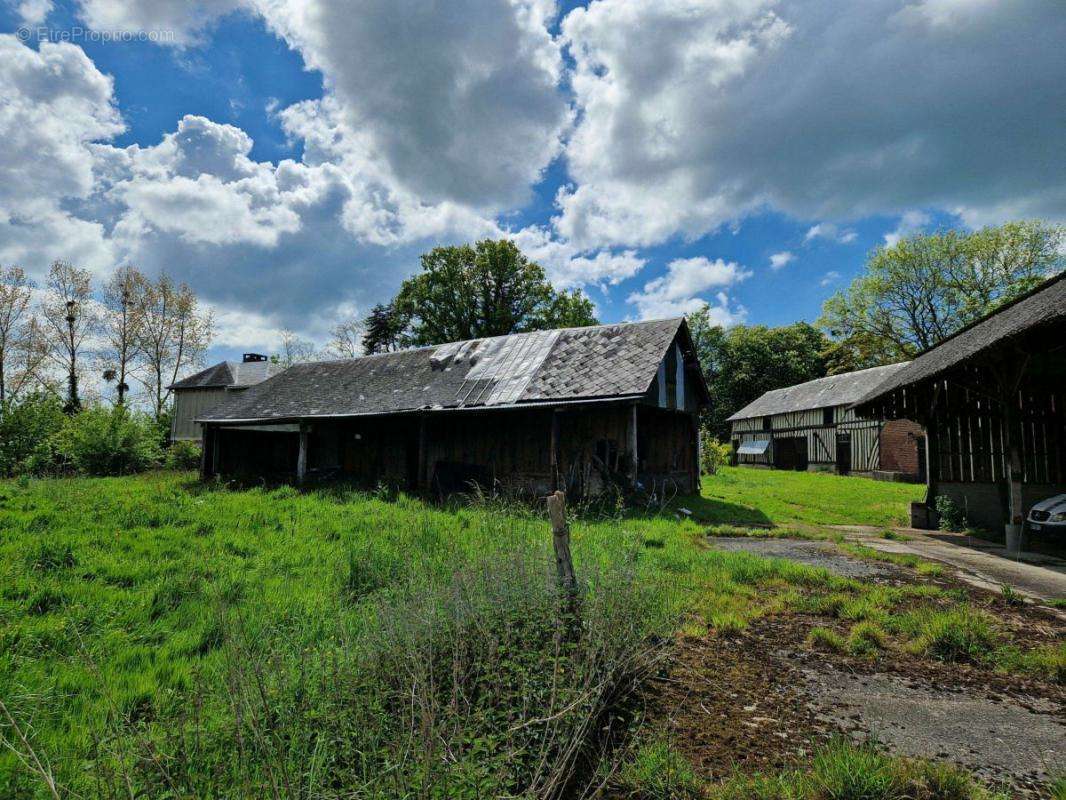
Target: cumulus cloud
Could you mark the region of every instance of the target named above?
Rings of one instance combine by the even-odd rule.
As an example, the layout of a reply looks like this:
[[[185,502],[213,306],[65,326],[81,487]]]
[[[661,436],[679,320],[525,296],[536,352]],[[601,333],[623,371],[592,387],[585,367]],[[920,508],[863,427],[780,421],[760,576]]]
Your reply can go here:
[[[921,211],[912,210],[904,213],[901,217],[897,227],[884,235],[884,241],[886,246],[890,247],[898,243],[901,239],[919,232],[931,222],[931,216]]]
[[[261,17],[268,27],[299,51],[307,67],[322,71],[327,92],[346,122],[366,139],[367,147],[392,180],[430,204],[451,200],[490,212],[512,207],[529,197],[529,188],[558,153],[572,114],[560,88],[562,62],[559,45],[547,29],[556,11],[552,0],[459,0],[428,4],[419,0],[364,0],[356,6],[326,0],[82,0],[82,15],[92,27],[106,29],[173,29],[176,43],[193,41],[220,16],[238,8]]]
[[[626,300],[635,305],[642,319],[648,319],[681,315],[697,311],[708,303],[700,296],[712,289],[718,289],[716,311],[720,320],[729,319],[732,323],[741,317],[741,310],[731,310],[725,289],[750,277],[752,273],[735,262],[726,262],[720,258],[712,261],[704,256],[674,260],[669,263],[665,274],[646,283],[641,291],[632,293]]]
[[[842,221],[877,213],[901,213],[914,207],[950,207],[971,220],[999,210],[1024,209],[1027,214],[1063,218],[1066,213],[1066,161],[1057,157],[1066,93],[1065,16],[1056,2],[1030,0],[1011,3],[883,0],[855,3],[754,0],[601,0],[567,15],[562,30],[575,60],[574,92],[581,116],[566,155],[574,183],[560,194],[559,230],[581,244],[648,245],[678,234],[693,238],[767,206],[801,219]]]
[[[827,287],[835,283],[840,279],[841,275],[838,271],[829,271],[825,273],[820,281],[820,286]]]
[[[782,269],[790,263],[795,260],[795,256],[792,252],[786,251],[775,253],[770,256],[770,265],[772,270],[776,271]]]

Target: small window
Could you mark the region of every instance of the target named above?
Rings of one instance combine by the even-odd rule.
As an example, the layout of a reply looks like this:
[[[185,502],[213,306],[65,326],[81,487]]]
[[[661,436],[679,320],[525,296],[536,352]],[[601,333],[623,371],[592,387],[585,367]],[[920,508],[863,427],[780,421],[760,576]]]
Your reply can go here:
[[[823,409],[823,426],[832,426],[834,423],[834,418],[833,407]]]
[[[772,420],[770,416],[762,417],[762,430],[766,431],[770,431],[772,428]]]

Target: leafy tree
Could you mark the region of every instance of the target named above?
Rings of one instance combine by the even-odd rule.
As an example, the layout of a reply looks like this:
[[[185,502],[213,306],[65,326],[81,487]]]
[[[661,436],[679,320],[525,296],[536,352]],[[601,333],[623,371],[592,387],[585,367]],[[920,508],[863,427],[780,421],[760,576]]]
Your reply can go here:
[[[52,461],[51,452],[51,438],[62,429],[66,419],[61,401],[56,395],[43,392],[32,392],[15,399],[9,399],[4,403],[3,412],[0,416],[0,476],[7,477],[26,472],[48,471]]]
[[[767,391],[808,381],[825,375],[824,350],[828,342],[822,333],[805,321],[782,327],[750,326],[737,325],[727,330],[714,324],[706,307],[688,318],[696,352],[707,380],[712,402],[704,423],[710,434],[720,439],[728,439],[730,432],[728,417]]]
[[[421,256],[422,273],[404,281],[394,303],[394,310],[407,324],[406,342],[416,345],[427,345],[556,327],[560,324],[575,326],[595,324],[591,304],[576,290],[568,294],[556,292],[548,281],[542,268],[524,256],[513,242],[508,240],[482,240],[473,245],[439,247]]]
[[[362,338],[362,344],[363,352],[367,355],[397,350],[401,345],[403,332],[407,322],[402,315],[398,313],[393,305],[378,304],[373,307],[364,324],[364,332]]]
[[[1064,228],[1037,222],[1015,222],[970,233],[952,230],[912,236],[874,251],[868,259],[865,273],[826,301],[819,323],[833,339],[826,352],[830,370],[835,373],[894,362],[916,356],[966,325],[1025,292],[1064,266]]]

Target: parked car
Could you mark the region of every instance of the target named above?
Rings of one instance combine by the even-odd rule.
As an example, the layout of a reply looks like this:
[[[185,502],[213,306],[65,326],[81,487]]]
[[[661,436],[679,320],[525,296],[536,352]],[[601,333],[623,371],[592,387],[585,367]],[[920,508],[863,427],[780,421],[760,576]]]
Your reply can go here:
[[[1030,510],[1027,519],[1028,529],[1034,532],[1066,533],[1066,494],[1059,494],[1036,503]]]

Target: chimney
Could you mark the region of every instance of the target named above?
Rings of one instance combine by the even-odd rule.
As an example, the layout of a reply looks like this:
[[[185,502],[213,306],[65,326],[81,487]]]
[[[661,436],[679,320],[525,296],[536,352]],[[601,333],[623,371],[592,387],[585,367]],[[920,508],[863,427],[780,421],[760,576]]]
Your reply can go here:
[[[265,362],[268,361],[268,356],[256,353],[243,353],[243,363]]]

